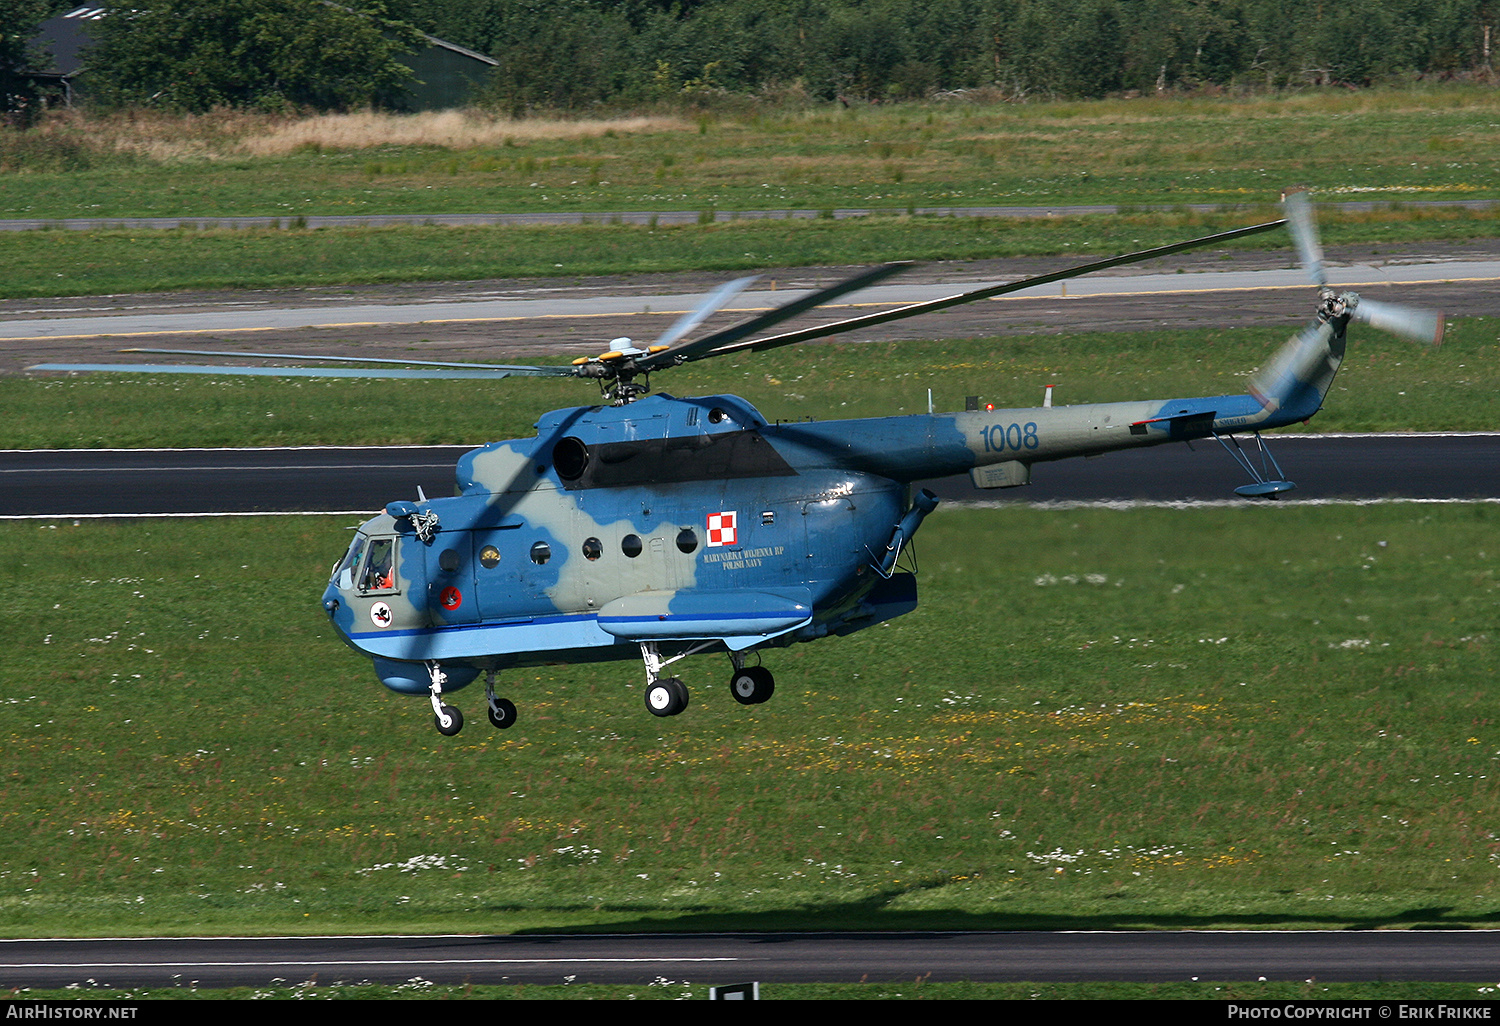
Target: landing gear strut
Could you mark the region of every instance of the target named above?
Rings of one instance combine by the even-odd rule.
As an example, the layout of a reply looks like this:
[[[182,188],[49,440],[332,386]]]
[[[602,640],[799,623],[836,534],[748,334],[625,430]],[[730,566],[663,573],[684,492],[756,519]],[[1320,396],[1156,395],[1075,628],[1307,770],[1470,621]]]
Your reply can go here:
[[[442,686],[448,679],[436,661],[427,663],[430,679],[430,700],[434,715],[434,723],[439,732],[446,736],[455,736],[461,731],[463,724],[463,716],[458,708],[446,705],[442,701]]]

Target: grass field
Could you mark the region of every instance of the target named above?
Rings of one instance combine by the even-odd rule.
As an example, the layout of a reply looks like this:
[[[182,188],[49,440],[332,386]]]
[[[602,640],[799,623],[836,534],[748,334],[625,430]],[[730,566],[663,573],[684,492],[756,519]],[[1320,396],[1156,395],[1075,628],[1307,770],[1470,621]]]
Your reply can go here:
[[[8,524],[0,532],[11,600],[0,615],[4,783],[0,787],[0,931],[7,935],[570,929],[1359,927],[1494,925],[1500,918],[1493,823],[1500,742],[1489,687],[1496,671],[1496,510],[1488,505],[1304,509],[1293,505],[1210,511],[938,511],[922,530],[923,609],[884,628],[768,655],[781,683],[773,703],[744,709],[724,692],[725,660],[694,657],[682,674],[696,689],[690,712],[667,722],[646,714],[634,663],[526,671],[504,681],[524,719],[504,735],[476,720],[455,740],[437,735],[425,702],[384,694],[366,665],[334,639],[316,602],[325,570],[345,544],[342,518]]]
[[[1082,203],[1269,202],[1288,184],[1311,185],[1330,198],[1494,197],[1500,102],[1487,86],[1441,86],[1352,92],[1335,90],[1252,98],[1170,98],[1038,104],[906,104],[858,108],[822,107],[605,124],[532,121],[508,123],[477,115],[468,130],[443,122],[424,132],[407,117],[375,123],[326,118],[304,125],[233,115],[165,121],[149,116],[100,121],[60,119],[31,132],[4,135],[0,166],[9,172],[0,217],[186,216],[484,212],[534,210],[760,209]]]
[[[1170,243],[1274,219],[1280,211],[1269,205],[1232,213],[1200,214],[1177,212],[1042,219],[883,216],[848,220],[743,221],[671,226],[608,224],[566,226],[472,227],[405,226],[376,228],[39,231],[8,234],[0,254],[0,298],[126,293],[191,288],[256,288],[506,277],[573,277],[687,270],[760,270],[777,267],[878,263],[893,259],[958,260],[1041,254],[1078,254],[1082,260]],[[1328,245],[1487,238],[1500,233],[1500,211],[1441,208],[1321,215],[1323,235]],[[1284,235],[1269,235],[1229,245],[1239,248],[1288,247]]]
[[[1322,200],[1496,199],[1498,99],[1492,89],[1455,86],[1249,98],[1150,99],[1025,105],[919,104],[841,110],[772,110],[742,115],[590,122],[398,119],[372,125],[367,115],[295,123],[233,114],[168,121],[147,117],[95,121],[63,117],[27,134],[0,130],[1,218],[269,215],[293,224],[306,215],[665,210],[710,211],[871,208],[883,214],[848,226],[824,222],[726,223],[672,227],[599,224],[561,228],[399,228],[377,229],[35,232],[8,239],[0,257],[0,298],[167,289],[622,273],[679,269],[736,269],[906,259],[964,259],[1024,253],[1117,252],[1183,238],[1186,227],[1236,227],[1267,211],[1287,185],[1311,185]],[[1498,213],[1448,209],[1382,210],[1325,218],[1328,243],[1492,237]],[[909,217],[914,208],[1009,204],[1041,206],[1086,203],[1138,205],[1204,203],[1247,208],[1208,216],[1156,211],[1054,222]]]

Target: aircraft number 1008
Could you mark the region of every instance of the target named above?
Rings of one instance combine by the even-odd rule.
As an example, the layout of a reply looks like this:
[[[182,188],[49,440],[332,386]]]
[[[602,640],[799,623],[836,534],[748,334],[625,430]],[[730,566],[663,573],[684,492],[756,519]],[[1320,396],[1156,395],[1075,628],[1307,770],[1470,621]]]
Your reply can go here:
[[[1023,425],[1019,423],[997,424],[981,429],[984,440],[985,451],[994,452],[1033,450],[1039,446],[1038,425],[1034,422],[1029,422]]]

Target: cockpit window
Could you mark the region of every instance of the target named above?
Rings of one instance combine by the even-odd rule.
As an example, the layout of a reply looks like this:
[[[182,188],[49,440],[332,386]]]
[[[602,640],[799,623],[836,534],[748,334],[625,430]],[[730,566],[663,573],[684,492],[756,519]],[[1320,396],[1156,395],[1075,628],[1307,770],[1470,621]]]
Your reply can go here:
[[[355,536],[342,560],[335,566],[331,578],[332,583],[341,588],[352,587],[353,577],[353,570],[362,554],[367,540],[363,534]]]
[[[371,539],[368,549],[368,553],[360,580],[360,589],[365,592],[394,590],[396,585],[394,566],[396,540],[393,538]]]

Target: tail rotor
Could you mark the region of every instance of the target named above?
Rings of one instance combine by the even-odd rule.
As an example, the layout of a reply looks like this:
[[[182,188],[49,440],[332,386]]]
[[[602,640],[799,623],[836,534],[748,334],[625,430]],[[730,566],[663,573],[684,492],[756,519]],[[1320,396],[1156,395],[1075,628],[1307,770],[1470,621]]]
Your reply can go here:
[[[1439,312],[1362,298],[1357,293],[1340,291],[1330,287],[1312,205],[1306,189],[1287,192],[1283,198],[1283,208],[1303,268],[1309,279],[1320,291],[1320,320],[1329,320],[1346,314],[1353,320],[1422,344],[1433,346],[1441,344],[1444,331],[1444,319]]]

